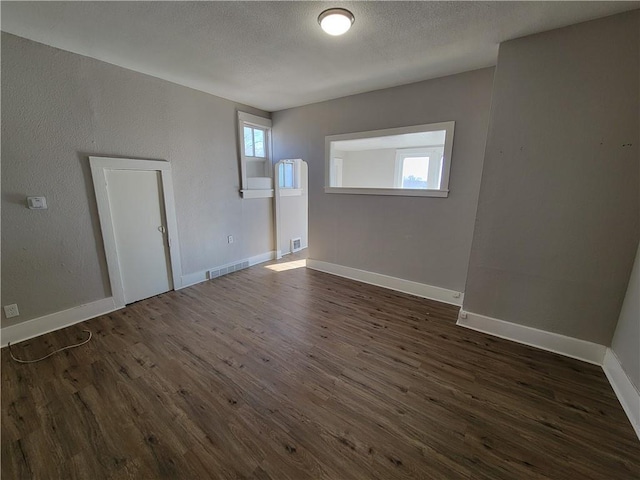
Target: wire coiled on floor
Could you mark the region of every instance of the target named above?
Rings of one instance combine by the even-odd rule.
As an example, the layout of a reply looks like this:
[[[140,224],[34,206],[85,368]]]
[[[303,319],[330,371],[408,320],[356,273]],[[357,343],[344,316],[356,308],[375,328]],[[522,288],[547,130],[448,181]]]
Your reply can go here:
[[[90,335],[88,338],[80,343],[67,346],[63,347],[52,352],[43,357],[37,359],[31,360],[26,360],[20,359],[14,356],[11,349],[11,344],[12,343],[8,342],[8,347],[11,358],[16,362],[24,364],[30,364],[39,362],[48,358],[55,354],[63,351],[69,349],[81,346],[87,343],[91,340],[92,336],[92,332],[88,330],[82,330]]]

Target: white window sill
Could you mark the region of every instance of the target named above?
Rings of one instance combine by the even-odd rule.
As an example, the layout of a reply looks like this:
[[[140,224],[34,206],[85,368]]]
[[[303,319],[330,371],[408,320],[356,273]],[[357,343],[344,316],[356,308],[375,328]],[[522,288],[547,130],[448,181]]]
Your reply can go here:
[[[444,198],[448,197],[449,190],[436,190],[414,189],[402,189],[380,188],[365,188],[333,187],[325,187],[325,193],[340,194],[378,195],[385,196],[404,196],[427,197],[433,197]]]
[[[302,194],[302,189],[284,188],[280,188],[279,190],[279,194],[281,197],[288,196],[301,196]]]
[[[244,199],[259,198],[270,198],[274,197],[274,189],[246,189],[240,191],[242,196]]]

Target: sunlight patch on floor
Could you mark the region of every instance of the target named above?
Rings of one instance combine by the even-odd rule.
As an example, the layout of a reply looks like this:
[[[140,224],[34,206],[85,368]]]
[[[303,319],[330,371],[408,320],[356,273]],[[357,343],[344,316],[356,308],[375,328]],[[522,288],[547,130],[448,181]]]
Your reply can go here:
[[[278,272],[290,270],[299,268],[306,267],[306,258],[301,260],[293,261],[289,262],[274,264],[265,266],[265,268],[269,269],[273,271]]]

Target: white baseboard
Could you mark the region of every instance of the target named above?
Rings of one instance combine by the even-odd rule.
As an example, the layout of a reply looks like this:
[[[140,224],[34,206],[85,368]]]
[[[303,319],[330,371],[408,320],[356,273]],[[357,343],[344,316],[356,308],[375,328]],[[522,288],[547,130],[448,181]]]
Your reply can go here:
[[[276,251],[270,251],[254,256],[250,257],[244,261],[248,261],[250,266],[256,265],[262,263],[276,259]]]
[[[461,310],[457,321],[458,325],[498,337],[577,359],[601,366],[607,347],[594,343],[558,334],[504,321],[478,314]]]
[[[559,354],[601,366],[632,425],[640,440],[640,394],[627,375],[615,354],[610,348],[594,343],[550,332],[536,329],[461,310],[458,319],[457,324],[464,327],[516,342]]]
[[[240,263],[248,262],[249,266],[251,266],[276,259],[277,251],[271,251],[261,254],[240,260],[239,260],[218,266],[213,266],[205,270],[181,276],[181,287],[175,289],[178,290],[184,288],[209,280],[208,273],[211,270],[221,270]]]
[[[196,272],[190,274],[182,275],[181,280],[181,285],[179,289],[187,288],[188,287],[208,280],[207,275],[208,269],[203,271]]]
[[[312,269],[366,283],[417,296],[458,306],[462,306],[463,294],[455,291],[385,275],[312,259],[307,259],[307,267]]]
[[[308,248],[308,246],[306,245],[302,245],[300,249],[295,251],[296,252],[291,251],[290,249],[286,251],[278,250],[277,253],[276,259],[280,259],[285,256],[295,253],[298,253]]]
[[[0,329],[0,346],[5,347],[9,342],[13,344],[23,341],[102,315],[109,313],[123,307],[117,307],[112,296],[107,298],[54,313]],[[247,262],[251,266],[275,259],[276,251],[271,251],[219,267],[211,267],[217,269],[226,268],[241,262]],[[208,269],[194,274],[184,275],[180,278],[182,285],[177,290],[207,280]]]
[[[640,393],[633,384],[627,375],[614,352],[609,348],[607,348],[602,367],[614,391],[620,402],[632,425],[638,438],[640,439]]]
[[[106,314],[118,309],[112,297],[107,298],[86,304],[26,321],[12,326],[5,327],[0,330],[0,343],[3,348],[10,342],[12,344],[24,341],[95,317]]]

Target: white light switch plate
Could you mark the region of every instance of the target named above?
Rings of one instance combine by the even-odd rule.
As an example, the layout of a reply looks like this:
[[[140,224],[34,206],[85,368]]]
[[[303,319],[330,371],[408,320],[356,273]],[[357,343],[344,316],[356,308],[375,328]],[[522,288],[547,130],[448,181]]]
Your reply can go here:
[[[8,305],[4,306],[5,317],[8,319],[14,317],[19,316],[19,312],[17,304],[10,304],[12,305]]]
[[[46,198],[44,197],[27,197],[28,208],[31,209],[47,209],[47,205]]]

